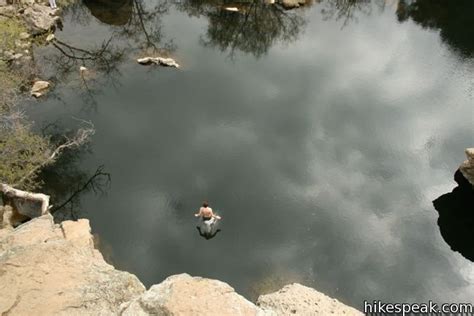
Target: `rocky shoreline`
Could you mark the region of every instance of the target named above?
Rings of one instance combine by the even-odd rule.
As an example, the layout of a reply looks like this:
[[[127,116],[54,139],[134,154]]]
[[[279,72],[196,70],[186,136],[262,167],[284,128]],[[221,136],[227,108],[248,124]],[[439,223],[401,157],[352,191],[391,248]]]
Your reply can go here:
[[[191,276],[187,274],[174,275],[147,290],[137,277],[130,273],[117,270],[103,259],[102,255],[95,247],[88,220],[67,221],[54,225],[53,217],[48,214],[32,220],[16,228],[4,228],[0,230],[0,315],[211,315],[350,315],[363,315],[361,312],[315,290],[295,283],[286,286],[277,292],[260,296],[255,304],[236,293],[232,287],[221,281]]]
[[[88,220],[67,221],[54,225],[53,217],[48,214],[34,219],[14,229],[6,225],[10,216],[4,207],[0,207],[0,297],[0,315],[191,315],[327,315],[331,314],[362,315],[359,311],[308,287],[296,283],[286,286],[274,293],[261,295],[254,304],[237,293],[232,287],[221,281],[195,277],[185,274],[174,275],[147,290],[137,277],[132,274],[117,270],[103,259],[102,255],[95,247]],[[0,0],[0,23],[8,23],[11,28],[9,44],[0,49],[0,61],[16,67],[34,64],[32,50],[33,43],[46,43],[54,38],[54,30],[60,23],[59,12],[48,7],[47,1],[23,0],[12,1]],[[460,171],[474,186],[474,149],[466,149],[468,159],[460,166]],[[311,2],[299,0],[283,0],[278,2],[288,9],[306,5]],[[46,82],[40,82],[32,92],[39,97],[50,85]],[[153,62],[166,65],[164,60],[139,59],[146,63]]]
[[[47,5],[47,1],[22,0],[16,1],[0,0],[0,22],[9,23],[9,30],[8,34],[10,38],[4,38],[10,42],[0,52],[0,59],[6,62],[29,62],[32,58],[32,53],[31,49],[34,39],[46,34],[52,34],[61,21],[59,15],[59,10],[52,9]]]
[[[47,0],[0,0],[0,80],[5,81],[15,81],[7,90],[19,92],[19,90],[26,90],[32,87],[30,94],[35,97],[39,97],[46,93],[50,86],[49,82],[38,79],[38,72],[34,58],[33,50],[35,45],[45,45],[54,39],[54,33],[57,28],[62,26],[59,9],[51,9]]]

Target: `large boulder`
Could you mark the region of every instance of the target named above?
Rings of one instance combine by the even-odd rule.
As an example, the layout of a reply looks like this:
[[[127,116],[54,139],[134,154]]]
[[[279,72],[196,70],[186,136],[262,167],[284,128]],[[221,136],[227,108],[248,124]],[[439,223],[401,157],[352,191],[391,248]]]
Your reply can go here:
[[[467,157],[467,160],[462,163],[459,169],[466,179],[474,186],[474,148],[467,148],[465,152]]]
[[[42,34],[47,32],[50,30],[55,28],[56,23],[59,19],[59,17],[55,16],[55,11],[49,7],[44,5],[37,4],[35,3],[25,9],[23,15],[24,20],[31,33],[34,35]]]
[[[263,295],[258,298],[257,305],[268,312],[269,311],[275,312],[278,315],[336,315],[349,315],[360,316],[365,315],[359,311],[321,293],[311,288],[296,283],[286,286],[274,293]]]
[[[135,276],[126,272],[116,271],[114,267],[106,263],[99,251],[94,248],[88,220],[82,219],[76,222],[66,221],[59,225],[54,223],[51,215],[47,214],[32,220],[14,229],[0,230],[0,299],[0,315],[110,315],[117,314],[119,305],[134,298],[145,292],[145,288]]]
[[[153,285],[148,291],[138,298],[130,302],[122,304],[121,309],[121,315],[126,316],[157,315],[258,315],[264,315],[263,311],[247,300],[235,292],[234,289],[224,282],[198,277],[192,277],[187,274],[180,274],[169,277],[164,281],[157,285]]]

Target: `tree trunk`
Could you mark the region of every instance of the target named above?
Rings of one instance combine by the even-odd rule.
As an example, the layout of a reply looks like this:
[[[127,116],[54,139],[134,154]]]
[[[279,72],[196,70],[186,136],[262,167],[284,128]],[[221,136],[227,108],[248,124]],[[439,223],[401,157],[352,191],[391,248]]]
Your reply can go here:
[[[19,190],[12,187],[6,184],[0,183],[0,192],[2,192],[7,201],[11,202],[6,204],[10,204],[15,210],[15,206],[13,202],[13,199],[17,198],[41,203],[41,215],[48,213],[50,208],[49,202],[50,198],[49,196],[41,193],[35,193]]]

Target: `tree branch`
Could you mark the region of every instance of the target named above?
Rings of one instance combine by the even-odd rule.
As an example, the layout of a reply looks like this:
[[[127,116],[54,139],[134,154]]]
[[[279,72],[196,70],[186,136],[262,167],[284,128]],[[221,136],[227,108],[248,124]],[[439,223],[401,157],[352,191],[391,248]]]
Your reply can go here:
[[[80,128],[77,132],[74,138],[65,140],[67,141],[60,145],[52,152],[50,156],[45,159],[42,163],[37,165],[24,176],[15,184],[12,186],[18,186],[22,184],[26,180],[48,164],[52,163],[65,149],[74,147],[78,147],[88,141],[89,137],[96,133],[92,123],[83,120],[79,120],[85,123],[90,126],[87,128]]]
[[[20,198],[28,200],[33,201],[41,202],[41,215],[45,214],[50,210],[49,202],[50,196],[40,193],[35,193],[19,190],[12,187],[4,183],[0,183],[0,190],[3,194],[9,198]]]
[[[96,183],[96,178],[101,177],[106,177],[106,182],[105,184],[109,183],[111,177],[109,173],[103,171],[104,166],[99,166],[93,175],[77,190],[71,194],[71,196],[58,206],[53,208],[52,207],[51,213],[53,213],[59,210],[74,200],[74,198],[82,192],[86,190],[90,187],[95,191]]]

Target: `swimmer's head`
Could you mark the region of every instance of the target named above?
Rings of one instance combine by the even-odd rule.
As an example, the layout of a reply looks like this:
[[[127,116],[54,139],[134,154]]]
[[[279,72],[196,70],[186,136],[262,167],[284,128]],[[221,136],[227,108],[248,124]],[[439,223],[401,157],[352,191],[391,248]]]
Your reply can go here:
[[[203,207],[207,208],[209,205],[207,201],[204,201],[202,205]]]

